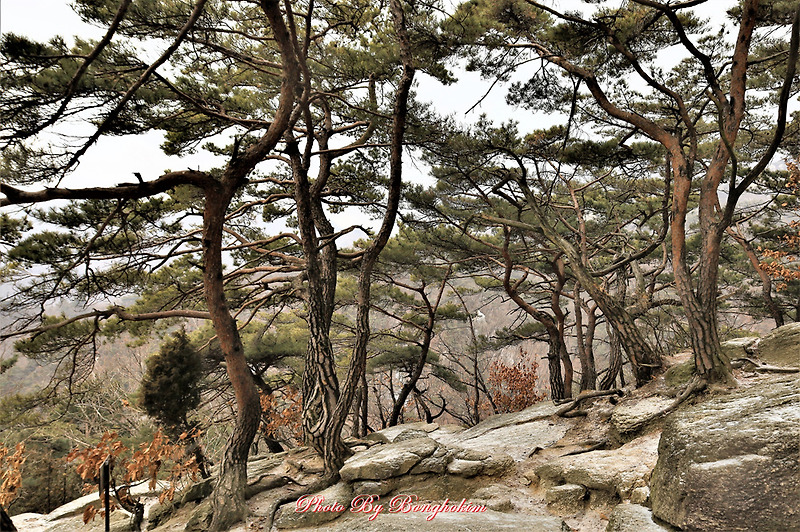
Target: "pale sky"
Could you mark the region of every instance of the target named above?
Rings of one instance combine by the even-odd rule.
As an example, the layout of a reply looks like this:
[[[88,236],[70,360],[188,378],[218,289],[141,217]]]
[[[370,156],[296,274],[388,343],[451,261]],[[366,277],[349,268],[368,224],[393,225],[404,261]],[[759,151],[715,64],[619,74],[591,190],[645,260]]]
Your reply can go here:
[[[83,157],[80,165],[66,183],[72,186],[108,185],[131,180],[131,172],[138,171],[148,180],[153,179],[167,169],[174,170],[189,167],[203,169],[214,163],[215,159],[202,151],[192,156],[178,158],[165,156],[159,148],[162,137],[161,133],[154,132],[147,135],[103,138]],[[62,35],[69,41],[72,36],[99,38],[104,34],[106,28],[99,28],[83,22],[71,8],[67,0],[0,0],[0,32],[22,34],[37,40],[45,41],[55,35]],[[466,112],[489,86],[476,73],[463,73],[459,88],[445,87],[422,74],[417,74],[417,93],[425,100],[436,102],[436,109],[445,114],[453,114],[463,121],[473,121],[481,112],[499,120],[506,120],[513,116],[514,110],[504,103],[504,93],[498,90],[481,106],[465,117]],[[409,174],[416,173],[419,179],[419,172],[409,166]],[[218,158],[215,164],[221,164]]]
[[[108,185],[131,180],[132,172],[138,171],[147,179],[153,179],[168,169],[173,170],[189,167],[204,169],[214,164],[215,159],[203,152],[187,157],[167,157],[160,151],[161,133],[154,132],[147,135],[104,138],[88,152],[69,181],[69,185]],[[530,111],[511,108],[505,102],[506,87],[498,86],[483,103],[469,114],[465,114],[486,91],[490,84],[475,73],[459,72],[460,82],[454,86],[444,87],[423,74],[418,74],[416,89],[420,99],[435,102],[435,107],[441,114],[452,114],[461,122],[473,122],[482,112],[497,122],[512,119],[520,120],[522,131],[546,126],[557,121],[544,115],[534,116]],[[100,38],[106,28],[98,28],[85,23],[73,12],[67,0],[0,0],[0,33],[12,32],[26,35],[37,40],[46,40],[57,34],[68,37],[78,34],[82,37]],[[719,18],[724,16],[724,7],[730,5],[731,0],[711,0],[697,11],[702,15]],[[556,0],[552,4],[561,10],[594,7],[577,0]],[[522,68],[518,78],[524,78],[531,73]],[[409,173],[420,179],[419,171],[409,168]],[[620,5],[623,0],[614,0],[607,5]]]

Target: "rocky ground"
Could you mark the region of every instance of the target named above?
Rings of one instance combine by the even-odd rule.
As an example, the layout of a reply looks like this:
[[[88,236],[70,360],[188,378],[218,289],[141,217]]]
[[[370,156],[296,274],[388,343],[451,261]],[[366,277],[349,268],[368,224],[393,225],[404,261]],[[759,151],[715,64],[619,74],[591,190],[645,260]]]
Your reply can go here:
[[[739,387],[707,390],[688,400],[666,418],[652,419],[652,414],[670,406],[691,377],[691,361],[688,354],[670,358],[671,370],[640,390],[624,390],[623,396],[599,397],[580,404],[581,417],[558,417],[559,407],[547,402],[514,414],[497,415],[470,429],[434,424],[408,424],[371,434],[341,471],[342,482],[320,493],[304,513],[292,502],[279,509],[275,529],[354,531],[492,531],[496,530],[612,532],[638,532],[682,530],[800,531],[800,379],[796,373],[765,372],[766,366],[800,367],[799,327],[787,326],[762,340],[756,352],[754,339],[741,339],[725,344],[731,358],[748,358],[735,373]],[[277,498],[316,478],[322,469],[321,461],[306,448],[257,457],[250,462],[248,494],[252,517],[232,531],[264,530],[266,512]],[[197,519],[202,516],[212,484],[207,482],[189,487],[172,502],[159,506],[152,495],[148,502],[146,529],[160,531],[203,530]],[[97,496],[87,496],[46,516],[26,515],[13,517],[20,531],[103,530],[99,520],[84,527],[79,515]],[[114,531],[131,529],[125,512],[114,512]],[[442,512],[435,505],[461,505],[461,512]]]

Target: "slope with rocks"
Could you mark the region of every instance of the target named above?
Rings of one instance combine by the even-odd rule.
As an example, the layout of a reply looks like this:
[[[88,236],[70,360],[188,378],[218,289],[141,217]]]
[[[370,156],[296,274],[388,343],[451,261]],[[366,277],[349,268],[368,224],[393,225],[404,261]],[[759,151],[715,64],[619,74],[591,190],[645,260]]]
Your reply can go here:
[[[664,419],[652,415],[673,404],[692,369],[687,353],[668,359],[673,368],[643,388],[581,402],[576,417],[562,417],[563,407],[543,402],[518,413],[495,416],[472,428],[416,423],[389,428],[352,443],[357,452],[342,468],[340,482],[324,491],[279,507],[273,530],[396,531],[411,530],[463,531],[496,530],[611,532],[652,532],[675,530],[800,530],[795,523],[800,501],[800,382],[797,375],[765,372],[756,357],[769,355],[753,351],[752,342],[739,342],[730,348],[749,360],[736,372],[739,388],[708,390],[687,400]],[[231,530],[264,530],[276,501],[319,478],[323,463],[308,449],[300,448],[284,453],[254,457],[250,463],[248,497],[252,517]],[[148,502],[146,528],[159,531],[200,530],[209,505],[203,501],[213,484],[209,481],[192,487],[164,505]],[[27,516],[23,530],[82,530],[77,500],[72,510],[56,516]],[[116,516],[115,531],[131,529],[121,512]],[[800,352],[782,356],[781,361],[800,361]]]

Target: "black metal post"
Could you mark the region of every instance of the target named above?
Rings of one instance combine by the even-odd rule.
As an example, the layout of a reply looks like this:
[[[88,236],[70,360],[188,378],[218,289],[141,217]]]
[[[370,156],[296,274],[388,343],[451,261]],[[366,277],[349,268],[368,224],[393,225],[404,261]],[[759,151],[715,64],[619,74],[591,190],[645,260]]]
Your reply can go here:
[[[110,532],[110,461],[111,457],[109,456],[103,463],[101,467],[101,487],[103,488],[105,515],[105,532]]]

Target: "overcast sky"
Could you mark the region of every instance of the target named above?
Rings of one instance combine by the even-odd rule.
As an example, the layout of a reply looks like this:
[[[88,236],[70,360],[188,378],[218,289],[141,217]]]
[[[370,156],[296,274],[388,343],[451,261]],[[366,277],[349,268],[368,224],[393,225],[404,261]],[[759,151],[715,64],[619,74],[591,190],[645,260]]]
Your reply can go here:
[[[205,152],[182,158],[165,156],[160,149],[162,134],[155,132],[147,135],[107,138],[101,139],[82,159],[81,164],[68,181],[71,186],[83,186],[102,183],[113,184],[130,180],[133,170],[142,173],[146,179],[153,179],[167,169],[174,170],[185,168],[207,167],[214,159]],[[100,38],[106,30],[84,23],[71,8],[67,0],[0,0],[0,31],[25,35],[36,40],[49,40],[52,36],[59,35],[66,37],[69,43],[72,36]],[[505,105],[502,93],[498,91],[480,107],[466,115],[467,110],[472,107],[488,86],[477,74],[464,72],[461,76],[462,80],[459,89],[444,87],[422,74],[418,74],[417,90],[422,99],[435,102],[439,112],[456,115],[460,120],[469,121],[476,119],[480,113],[486,113],[496,119],[505,120],[513,115],[514,110]]]
[[[224,163],[204,153],[181,158],[165,156],[160,149],[162,134],[155,132],[147,135],[107,138],[102,139],[86,155],[69,181],[70,186],[97,184],[113,184],[130,180],[133,171],[140,172],[150,181],[168,169],[203,168]],[[474,73],[458,72],[460,80],[456,86],[443,87],[420,72],[417,76],[417,91],[420,99],[433,102],[440,113],[454,115],[459,121],[472,122],[483,112],[496,122],[515,118],[522,121],[521,130],[545,127],[547,122],[554,123],[556,117],[534,116],[528,111],[520,111],[505,104],[505,87],[496,88],[484,102],[473,111],[466,113],[487,90],[489,84]],[[105,28],[98,28],[85,23],[72,11],[69,0],[0,0],[0,31],[26,35],[37,40],[46,40],[55,35],[65,36],[68,41],[71,36],[98,38],[105,32]],[[729,0],[711,0],[700,7],[699,14],[719,19],[724,16],[724,8],[733,2]],[[577,0],[555,0],[552,4],[561,9],[593,9],[593,5]],[[416,173],[417,180],[421,177],[416,169],[410,168],[409,177]],[[620,5],[624,0],[607,1],[607,5]],[[666,68],[673,58],[667,54],[664,58]],[[531,73],[520,71],[520,78]]]

